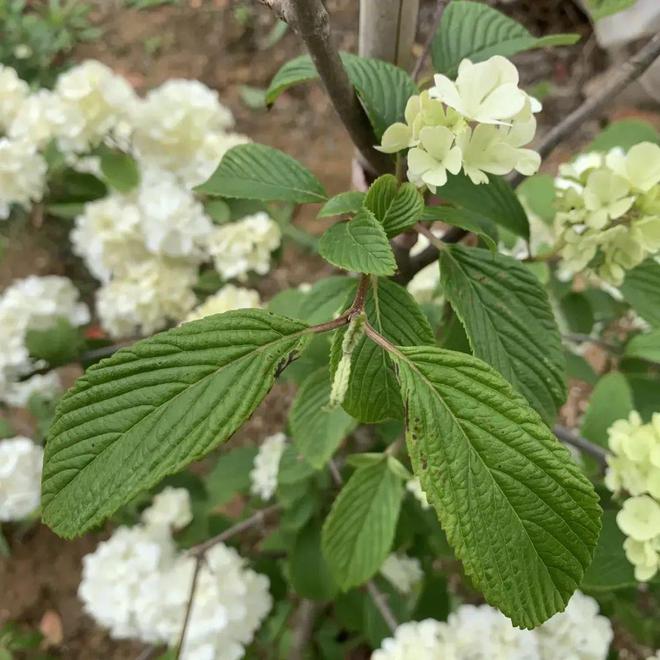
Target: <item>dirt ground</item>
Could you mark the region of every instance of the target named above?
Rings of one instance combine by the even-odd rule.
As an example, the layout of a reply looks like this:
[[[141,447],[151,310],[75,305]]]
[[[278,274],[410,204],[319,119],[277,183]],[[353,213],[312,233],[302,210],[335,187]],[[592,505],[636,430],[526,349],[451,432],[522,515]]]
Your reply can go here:
[[[119,0],[98,2],[94,20],[105,30],[101,39],[78,50],[76,58],[94,57],[109,64],[143,91],[173,77],[197,78],[219,91],[222,101],[230,107],[236,117],[237,129],[255,140],[280,148],[307,164],[333,194],[350,188],[351,144],[319,84],[307,84],[282,96],[271,110],[249,108],[241,98],[242,85],[264,89],[280,65],[303,50],[294,34],[287,34],[274,47],[264,48],[265,37],[273,26],[273,19],[259,3],[224,0],[197,0],[140,12],[124,9]],[[103,533],[64,543],[47,529],[38,525],[26,530],[7,528],[12,558],[0,561],[0,624],[10,619],[33,627],[44,626],[55,643],[50,652],[68,660],[124,660],[140,656],[141,645],[112,641],[83,614],[76,596],[82,556],[93,549]],[[587,46],[564,49],[551,53],[539,51],[518,58],[526,84],[550,80],[556,91],[545,103],[544,121],[552,123],[578,104],[586,82],[602,71],[607,60],[594,44],[587,21],[571,2],[519,0],[509,10],[535,33],[580,31]],[[49,241],[36,236],[13,242],[0,268],[0,284],[31,273],[45,274],[63,271],[63,266],[52,261]],[[286,248],[281,262],[259,288],[266,298],[281,289],[318,278],[329,268],[294,246]],[[272,393],[246,429],[234,441],[258,437],[275,430],[283,418],[292,393],[290,388],[279,387]],[[328,4],[341,48],[356,50],[357,0],[330,0]],[[299,210],[296,223],[318,234],[325,226],[314,219],[314,208]],[[598,130],[598,121],[585,126],[576,140],[585,141]],[[423,1],[421,26],[428,26],[434,3]],[[611,108],[612,115],[627,115],[630,107]],[[551,164],[567,155],[566,147],[554,153]]]

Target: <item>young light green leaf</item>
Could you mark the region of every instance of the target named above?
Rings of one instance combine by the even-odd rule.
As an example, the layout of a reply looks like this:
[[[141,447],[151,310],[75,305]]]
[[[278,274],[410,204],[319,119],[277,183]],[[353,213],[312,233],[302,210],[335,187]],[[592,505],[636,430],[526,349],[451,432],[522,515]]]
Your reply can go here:
[[[114,189],[122,193],[127,193],[134,189],[139,183],[140,179],[138,166],[134,158],[129,155],[122,152],[107,148],[103,148],[100,158],[101,171],[106,182]]]
[[[539,38],[533,36],[524,26],[496,10],[484,4],[462,0],[454,0],[446,9],[432,43],[432,62],[437,71],[451,77],[455,76],[460,63],[465,57],[475,63],[485,60],[494,55],[509,57],[523,51],[544,47],[575,44],[581,37],[577,34],[564,34],[550,35]]]
[[[403,408],[398,383],[386,354],[382,348],[362,337],[353,352],[349,387],[343,402],[344,409],[358,420],[368,423],[375,423],[391,418],[402,418]],[[386,278],[374,281],[365,301],[365,311],[370,324],[391,342],[400,345],[434,344],[433,332],[424,313],[406,289]],[[331,354],[331,370],[335,371],[341,357],[341,347],[345,331],[340,330],[335,333]]]
[[[655,327],[660,327],[660,263],[652,259],[648,259],[641,264],[627,272],[621,291],[625,299],[642,318]]]
[[[311,325],[324,322],[334,318],[342,312],[345,300],[355,292],[357,284],[356,279],[346,276],[330,276],[314,283],[301,305],[300,312],[301,318]]]
[[[330,376],[327,368],[322,368],[309,375],[300,387],[289,414],[289,424],[294,443],[307,462],[318,469],[325,466],[354,425],[353,419],[341,408],[327,410],[331,386]]]
[[[467,573],[492,605],[497,606],[517,626],[533,628],[564,608],[571,595],[577,589],[592,558],[600,530],[600,508],[593,487],[552,433],[526,402],[494,369],[471,355],[430,347],[403,347],[390,354],[397,366],[406,408],[406,438],[413,469],[441,521],[448,538]]]
[[[409,183],[405,183],[400,186],[395,177],[389,173],[378,178],[370,187],[364,200],[364,206],[371,211],[384,228],[388,237],[392,237],[413,226],[420,218],[424,209],[424,201],[422,196],[415,186]]]
[[[302,348],[309,335],[305,324],[259,310],[239,310],[195,321],[136,343],[93,366],[61,400],[46,443],[42,487],[42,514],[44,522],[61,536],[70,537],[81,534],[99,523],[142,490],[149,488],[166,476],[180,470],[229,438],[252,413],[270,389],[281,365]]]
[[[285,201],[299,203],[317,203],[324,202],[327,196],[323,186],[311,172],[296,160],[281,151],[265,145],[251,143],[238,145],[226,152],[216,170],[207,181],[196,188],[198,192],[225,197],[267,201]]]
[[[547,224],[552,224],[556,214],[556,191],[554,185],[554,178],[547,174],[536,174],[526,178],[520,184],[516,189],[516,193],[524,202],[529,209],[543,220]]]
[[[320,210],[317,217],[329,217],[338,215],[349,214],[353,215],[359,211],[363,204],[365,193],[357,191],[347,191],[339,194],[329,199]]]
[[[608,428],[618,419],[627,418],[634,409],[633,394],[627,380],[621,372],[610,372],[602,377],[597,383],[592,393],[581,427],[581,434],[590,441],[604,447],[608,447]]]
[[[655,329],[647,333],[634,336],[627,344],[625,350],[625,356],[631,358],[637,358],[654,362],[660,363],[660,329]]]
[[[360,57],[349,53],[341,53],[341,58],[349,77],[361,100],[379,141],[383,133],[390,125],[403,119],[406,103],[410,97],[418,92],[416,85],[407,72],[387,62],[380,60]],[[301,56],[287,63],[277,72],[266,93],[266,102],[271,105],[282,92],[294,85],[318,78],[317,72],[309,56]]]
[[[497,247],[497,230],[493,223],[479,214],[464,208],[458,209],[447,206],[430,206],[425,208],[421,219],[424,221],[435,221],[439,220],[453,226],[459,227],[473,233],[481,238],[491,251],[496,251]]]
[[[507,256],[475,248],[469,248],[456,245],[442,251],[439,258],[442,285],[449,301],[465,328],[474,354],[494,367],[523,394],[548,423],[553,423],[558,408],[564,403],[567,394],[565,380],[565,361],[559,332],[545,291],[533,274],[517,261]]]
[[[607,16],[613,15],[630,7],[634,4],[636,0],[586,0],[588,8],[593,19],[597,21]]]
[[[503,178],[489,174],[489,184],[474,185],[468,177],[462,174],[448,176],[447,182],[441,189],[442,198],[462,208],[475,213],[510,231],[516,235],[528,240],[530,234],[529,224],[526,213],[512,188]]]
[[[345,270],[377,275],[392,275],[396,270],[396,261],[383,227],[369,210],[362,208],[352,220],[338,223],[329,228],[322,236],[319,243],[319,252],[324,259],[334,265]]]
[[[627,151],[634,145],[645,141],[660,144],[660,133],[655,129],[653,125],[647,122],[634,119],[625,119],[619,121],[613,122],[600,132],[586,149],[588,151],[608,151],[614,148],[619,147]]]
[[[350,478],[335,500],[322,529],[322,550],[336,581],[343,590],[362,584],[376,573],[391,550],[403,493],[402,481],[388,468],[386,460],[374,465],[358,469]]]

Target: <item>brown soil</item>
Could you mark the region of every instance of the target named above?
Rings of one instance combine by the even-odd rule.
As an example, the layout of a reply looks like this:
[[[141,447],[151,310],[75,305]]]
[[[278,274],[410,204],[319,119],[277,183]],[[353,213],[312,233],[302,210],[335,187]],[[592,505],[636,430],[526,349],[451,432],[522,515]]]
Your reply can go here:
[[[249,109],[241,99],[241,86],[264,88],[282,63],[303,51],[296,37],[288,32],[275,47],[264,49],[264,37],[273,26],[273,18],[258,3],[223,0],[196,0],[143,12],[122,9],[120,0],[97,0],[96,20],[105,30],[99,42],[78,49],[77,58],[93,57],[105,62],[127,77],[141,91],[174,77],[197,78],[216,89],[237,118],[237,129],[259,142],[278,147],[307,164],[321,178],[330,194],[350,188],[351,144],[319,84],[309,84],[285,94],[270,111]],[[63,640],[51,649],[55,656],[72,660],[124,660],[139,656],[140,645],[112,641],[83,614],[76,596],[82,556],[92,551],[103,534],[93,534],[74,541],[62,541],[41,525],[22,532],[16,527],[3,529],[9,538],[12,554],[9,560],[0,560],[0,624],[10,619],[37,628],[44,619],[61,621]],[[604,60],[593,47],[585,57],[575,47],[553,55],[541,51],[520,58],[526,81],[552,80],[564,91],[546,105],[546,117],[561,116],[580,101],[582,79],[603,68]],[[0,268],[0,283],[26,275],[64,272],[64,263],[52,259],[52,239],[37,230],[12,242]],[[285,249],[280,265],[258,286],[267,298],[283,288],[314,280],[331,269],[293,245]],[[588,35],[589,27],[580,13],[546,9],[562,3],[518,0],[512,10],[536,33],[576,30]],[[257,414],[232,442],[254,441],[281,427],[293,391],[283,385],[270,394]],[[354,51],[358,2],[348,0],[328,0],[340,46]],[[296,223],[318,234],[326,226],[315,219],[315,208],[307,206],[298,211]],[[434,2],[423,2],[421,26],[428,25]],[[596,123],[584,132],[595,132]],[[248,19],[240,21],[241,11]]]

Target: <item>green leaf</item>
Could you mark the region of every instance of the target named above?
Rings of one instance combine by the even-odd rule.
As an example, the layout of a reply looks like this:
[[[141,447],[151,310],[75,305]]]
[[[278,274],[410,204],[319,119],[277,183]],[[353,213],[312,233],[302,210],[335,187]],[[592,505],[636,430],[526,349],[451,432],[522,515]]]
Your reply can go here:
[[[338,223],[329,228],[322,236],[319,243],[319,252],[324,259],[333,265],[346,270],[377,275],[392,275],[396,270],[396,262],[394,256],[383,227],[369,210],[362,208],[352,220]]]
[[[302,348],[308,336],[307,325],[260,310],[238,310],[195,321],[136,343],[91,367],[61,401],[46,444],[42,485],[42,518],[60,536],[69,537],[81,534],[99,523],[138,493],[203,456],[230,437],[252,413],[271,388],[280,366]]]
[[[556,191],[554,185],[554,178],[546,174],[537,174],[528,177],[520,183],[516,189],[517,195],[525,201],[531,212],[537,215],[547,224],[551,224],[554,220],[556,212],[555,204],[556,202]]]
[[[422,196],[415,186],[409,183],[405,183],[400,186],[395,177],[389,173],[380,177],[371,185],[364,201],[365,208],[369,209],[383,226],[388,237],[390,238],[413,226],[420,219],[424,209],[424,201]]]
[[[379,141],[383,133],[390,125],[403,119],[406,103],[410,97],[418,92],[416,85],[407,72],[389,63],[377,59],[363,58],[343,51],[340,55],[349,77],[361,100]],[[312,80],[318,77],[316,70],[309,56],[301,56],[285,64],[274,77],[266,93],[266,103],[273,104],[280,94],[293,85]]]
[[[645,141],[660,144],[660,133],[655,129],[653,125],[647,122],[634,119],[624,119],[610,124],[600,132],[587,148],[586,151],[608,151],[613,148],[619,147],[627,151],[634,145]]]
[[[495,55],[509,57],[523,51],[552,46],[575,44],[581,37],[577,34],[564,34],[550,35],[539,38],[533,36],[524,26],[496,10],[484,4],[462,0],[454,0],[446,9],[432,43],[432,62],[437,71],[450,77],[454,77],[462,60],[467,57],[474,63],[483,61]]]
[[[580,432],[585,438],[603,447],[608,447],[608,428],[618,419],[627,418],[634,408],[632,391],[625,377],[619,372],[610,372],[598,380],[590,399],[589,404],[583,419]]]
[[[341,193],[329,199],[320,210],[317,217],[329,217],[338,215],[349,214],[353,215],[361,209],[365,197],[365,193],[357,191],[350,191]]]
[[[258,449],[253,446],[242,446],[234,449],[220,456],[210,473],[205,477],[204,481],[208,495],[209,504],[213,507],[219,507],[232,500],[237,494],[247,492],[250,485],[250,475]]]
[[[316,282],[309,291],[300,309],[301,318],[310,324],[318,324],[333,319],[343,311],[346,298],[354,293],[356,288],[356,279],[346,276],[331,276]]]
[[[545,291],[533,274],[517,261],[507,256],[491,253],[485,250],[455,245],[442,251],[439,258],[442,285],[448,299],[464,326],[474,354],[494,367],[523,394],[548,423],[554,421],[557,410],[566,399],[565,362],[560,335]]]
[[[635,336],[627,343],[624,355],[629,358],[637,358],[654,362],[660,363],[660,329],[656,329],[644,334],[640,334]]]
[[[28,331],[26,337],[26,346],[30,355],[36,359],[45,360],[52,367],[72,362],[77,358],[82,348],[83,342],[80,331],[77,327],[72,326],[68,319],[60,317],[56,319],[54,325],[45,330],[39,330],[33,329]]]
[[[363,336],[358,342],[353,352],[349,385],[343,404],[345,410],[361,422],[374,423],[393,418],[402,418],[403,408],[397,380],[385,351]],[[378,332],[397,345],[434,344],[433,332],[424,313],[406,289],[388,279],[380,279],[373,282],[365,302],[365,312],[370,323]],[[335,371],[341,357],[341,347],[345,329],[336,332],[333,340],[331,356],[332,371]]]
[[[447,206],[430,206],[425,208],[422,216],[422,220],[427,221],[435,221],[439,220],[447,224],[461,228],[473,233],[480,237],[491,251],[496,251],[497,231],[492,222],[485,218],[481,214],[465,209],[458,209]]]
[[[323,601],[332,599],[337,594],[338,588],[321,550],[321,530],[317,523],[312,522],[301,530],[295,541],[289,557],[289,572],[291,583],[297,594],[304,598]]]
[[[587,6],[594,20],[599,20],[605,17],[615,14],[628,8],[635,4],[635,0],[586,0]]]
[[[448,176],[448,182],[441,188],[441,195],[443,199],[488,219],[510,231],[516,235],[528,240],[530,231],[527,216],[517,196],[509,184],[500,177],[489,175],[489,184],[474,185],[468,177],[462,174]]]
[[[578,588],[592,557],[600,529],[600,508],[593,487],[544,423],[525,401],[493,368],[471,356],[432,347],[403,347],[390,354],[398,368],[406,411],[406,440],[413,468],[441,521],[445,533],[468,574],[490,603],[500,609],[516,626],[533,628],[564,608],[573,592]]]
[[[322,529],[322,547],[323,553],[338,584],[343,591],[368,580],[376,573],[391,550],[403,493],[402,481],[388,469],[387,462],[383,461],[375,465],[359,469],[352,475],[335,500]]]
[[[127,193],[134,189],[139,184],[140,178],[139,169],[137,163],[133,157],[120,151],[114,150],[107,148],[103,148],[101,153],[100,160],[101,171],[106,182],[114,189],[122,193]]]
[[[231,219],[231,210],[229,205],[223,199],[209,199],[204,206],[205,211],[213,221],[216,224],[223,224],[229,222]]]
[[[198,192],[225,197],[267,201],[285,201],[299,203],[317,203],[324,202],[327,196],[323,186],[311,172],[296,160],[281,151],[265,145],[257,144],[242,144],[234,147],[226,152],[216,170],[207,181],[196,188]]]
[[[660,263],[652,259],[648,259],[641,264],[627,272],[621,291],[625,299],[641,317],[653,326],[660,327]]]
[[[321,368],[308,376],[301,386],[293,403],[289,416],[290,429],[296,447],[309,464],[319,469],[325,466],[354,425],[352,418],[341,408],[327,410],[331,386],[330,378],[327,368]]]
[[[593,561],[585,574],[581,587],[590,591],[610,590],[636,586],[633,567],[627,559],[623,547],[625,536],[616,523],[616,511],[607,510],[603,512],[601,534],[594,555]]]

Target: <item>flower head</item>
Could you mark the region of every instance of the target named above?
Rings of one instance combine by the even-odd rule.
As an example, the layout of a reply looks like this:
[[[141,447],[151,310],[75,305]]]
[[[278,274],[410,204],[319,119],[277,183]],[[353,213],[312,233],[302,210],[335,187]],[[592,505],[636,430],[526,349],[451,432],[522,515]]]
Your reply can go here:
[[[43,457],[43,452],[42,448],[26,437],[19,436],[9,439],[0,440],[0,522],[25,519],[39,507],[41,487],[41,476]]]

